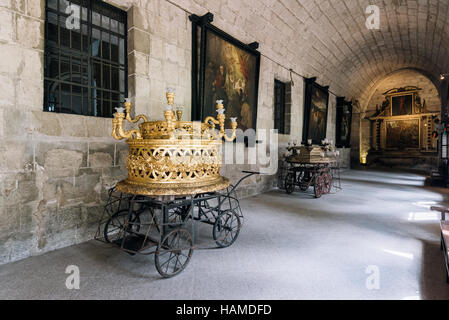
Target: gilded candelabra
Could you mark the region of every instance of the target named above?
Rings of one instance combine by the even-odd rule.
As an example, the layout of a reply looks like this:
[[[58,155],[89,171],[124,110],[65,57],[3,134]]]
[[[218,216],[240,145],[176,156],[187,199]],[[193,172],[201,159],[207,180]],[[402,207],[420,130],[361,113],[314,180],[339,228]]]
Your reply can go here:
[[[164,111],[164,121],[150,121],[143,115],[139,115],[133,120],[131,116],[132,103],[127,99],[124,108],[118,108],[112,121],[113,125],[112,136],[118,140],[126,139],[129,147],[129,153],[127,160],[128,178],[118,183],[116,188],[121,192],[151,196],[160,196],[164,195],[173,196],[191,195],[222,190],[229,186],[229,179],[220,176],[220,170],[222,165],[221,148],[223,140],[232,141],[236,138],[237,118],[231,118],[231,136],[226,135],[225,124],[226,118],[225,111],[222,101],[217,101],[217,118],[209,117],[203,122],[182,121],[182,107],[175,109],[174,105],[175,97],[174,90],[168,89],[166,95],[167,105]],[[143,120],[139,125],[139,129],[124,131],[124,119],[131,123],[136,123]]]

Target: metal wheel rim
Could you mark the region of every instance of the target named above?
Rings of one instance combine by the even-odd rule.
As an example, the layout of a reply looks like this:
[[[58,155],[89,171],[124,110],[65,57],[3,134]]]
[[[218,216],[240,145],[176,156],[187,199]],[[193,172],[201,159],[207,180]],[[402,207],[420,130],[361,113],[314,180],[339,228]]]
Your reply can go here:
[[[190,261],[193,251],[193,242],[191,234],[185,229],[176,229],[166,235],[158,246],[155,256],[155,262],[156,268],[160,275],[166,278],[171,278],[181,273],[186,267]]]
[[[329,194],[331,192],[332,186],[332,176],[331,178],[330,174],[327,173],[323,175],[323,193],[325,194]]]
[[[106,221],[104,228],[104,239],[108,244],[114,241],[110,238],[114,235],[120,234],[123,229],[126,222],[129,214],[129,210],[121,210],[113,215],[111,218]],[[130,231],[135,232],[139,232],[140,228],[140,217],[133,212],[131,220],[132,225],[128,226],[127,231],[130,232]],[[120,218],[125,219],[121,222]],[[112,231],[109,227],[113,227]]]
[[[177,208],[169,212],[168,223],[171,225],[176,226],[176,225],[180,226],[184,224],[188,218],[189,217],[190,207],[186,208],[180,207],[182,208]]]
[[[221,248],[225,248],[231,246],[235,242],[239,235],[241,227],[241,223],[240,218],[236,212],[232,210],[224,212],[218,216],[215,222],[213,229],[213,237],[217,245]]]
[[[316,198],[320,198],[322,196],[323,192],[323,187],[322,182],[323,184],[322,178],[321,176],[317,176],[315,180],[314,190],[315,196]]]

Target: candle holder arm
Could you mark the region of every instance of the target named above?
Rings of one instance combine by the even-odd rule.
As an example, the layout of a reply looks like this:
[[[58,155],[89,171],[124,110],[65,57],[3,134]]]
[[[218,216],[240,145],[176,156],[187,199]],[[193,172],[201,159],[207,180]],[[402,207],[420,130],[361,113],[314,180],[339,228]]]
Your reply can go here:
[[[147,117],[143,115],[139,115],[134,119],[131,118],[131,113],[132,103],[130,102],[125,102],[124,107],[125,105],[126,115],[126,120],[131,123],[136,123],[140,120],[142,119],[144,122],[148,122],[148,121]]]
[[[129,139],[133,139],[131,138],[135,137],[135,139],[142,139],[142,136],[139,130],[133,129],[135,130],[125,131],[123,125],[125,117],[125,113],[123,113],[118,112],[114,114],[113,124],[113,128],[112,135],[116,140]]]
[[[233,142],[236,138],[236,134],[237,124],[236,122],[232,122],[232,133],[230,137],[227,136],[223,125],[223,131],[221,132],[221,136],[228,142]]]

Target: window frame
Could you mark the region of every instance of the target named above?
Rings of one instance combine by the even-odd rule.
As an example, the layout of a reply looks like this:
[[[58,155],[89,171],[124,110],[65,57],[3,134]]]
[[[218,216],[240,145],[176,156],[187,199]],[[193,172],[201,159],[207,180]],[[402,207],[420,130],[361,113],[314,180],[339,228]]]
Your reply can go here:
[[[79,42],[79,49],[73,47],[73,31],[69,31],[69,46],[62,44],[61,29],[68,30],[61,25],[69,15],[61,10],[61,0],[56,0],[56,9],[49,5],[50,0],[45,0],[44,58],[44,91],[43,112],[72,114],[105,118],[112,118],[115,106],[119,107],[128,94],[128,35],[127,12],[100,0],[68,0],[67,3],[79,6],[81,15],[80,19]],[[57,20],[57,40],[56,45],[49,37],[49,14],[55,15]],[[100,31],[99,51],[98,56],[94,56],[92,50],[93,29]],[[69,86],[70,109],[62,109],[63,85]],[[100,25],[93,24],[93,12],[106,16],[110,19],[106,28],[103,24],[103,19],[100,20]],[[93,71],[95,63],[101,67],[101,76],[100,85],[94,85]],[[57,56],[57,76],[49,74],[50,70],[50,55]],[[56,104],[50,111],[51,92],[50,87],[57,85]],[[106,35],[109,49],[108,57],[103,57],[102,50],[103,36]],[[117,60],[113,62],[112,43],[112,37],[117,37]],[[79,61],[79,82],[74,81],[77,73],[73,71],[73,60]],[[62,64],[67,65],[63,58],[68,58],[68,80],[63,78]],[[109,70],[109,85],[104,87],[103,74],[105,70]],[[113,70],[117,72],[117,86],[113,89]],[[117,20],[117,31],[111,29],[111,20]],[[77,111],[74,107],[74,98],[79,100],[80,105]],[[74,94],[74,88],[81,90],[80,94]],[[105,105],[105,100],[110,110],[102,110]],[[85,21],[83,18],[84,7],[87,16]],[[82,34],[84,25],[86,29],[87,35]],[[92,93],[96,90],[100,91],[98,96]],[[100,107],[93,108],[96,102]],[[123,31],[119,25],[123,23]],[[121,49],[121,41],[123,41],[123,49]],[[123,61],[120,60],[123,53]],[[85,43],[88,49],[84,48]],[[118,99],[113,99],[114,95]]]
[[[286,121],[285,117],[286,105],[286,88],[287,84],[279,80],[275,79],[274,82],[274,129],[277,130],[279,134],[286,134]],[[281,92],[278,97],[277,91],[278,87]],[[279,97],[281,101],[276,101]]]

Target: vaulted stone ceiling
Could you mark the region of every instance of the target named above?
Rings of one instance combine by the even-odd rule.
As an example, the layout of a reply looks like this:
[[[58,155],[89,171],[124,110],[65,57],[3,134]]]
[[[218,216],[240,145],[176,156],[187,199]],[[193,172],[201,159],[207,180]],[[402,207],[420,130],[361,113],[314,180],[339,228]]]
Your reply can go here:
[[[448,49],[449,39],[449,0],[280,0],[273,8],[280,13],[280,17],[296,30],[295,33],[305,40],[295,43],[297,54],[309,57],[311,64],[302,67],[301,71],[307,75],[317,75],[324,74],[322,78],[331,80],[329,84],[334,92],[366,101],[378,81],[390,73],[403,68],[413,68],[421,71],[437,83],[441,73],[449,73],[449,53]],[[369,5],[377,5],[380,9],[380,30],[369,30],[365,24],[367,16],[366,9]]]
[[[209,11],[215,14],[214,24],[247,43],[257,41],[261,43],[260,51],[267,57],[307,77],[317,76],[320,84],[330,86],[331,91],[338,95],[358,99],[364,108],[377,83],[391,73],[404,68],[416,69],[426,75],[438,86],[440,74],[449,72],[449,0],[261,0],[257,1],[243,0],[163,0],[161,4],[167,1],[198,15],[204,14]],[[380,30],[369,30],[365,25],[368,15],[365,10],[371,5],[377,5],[380,10]],[[149,6],[154,0],[145,2]],[[124,0],[125,3],[138,0]],[[171,15],[167,9],[167,16]]]

